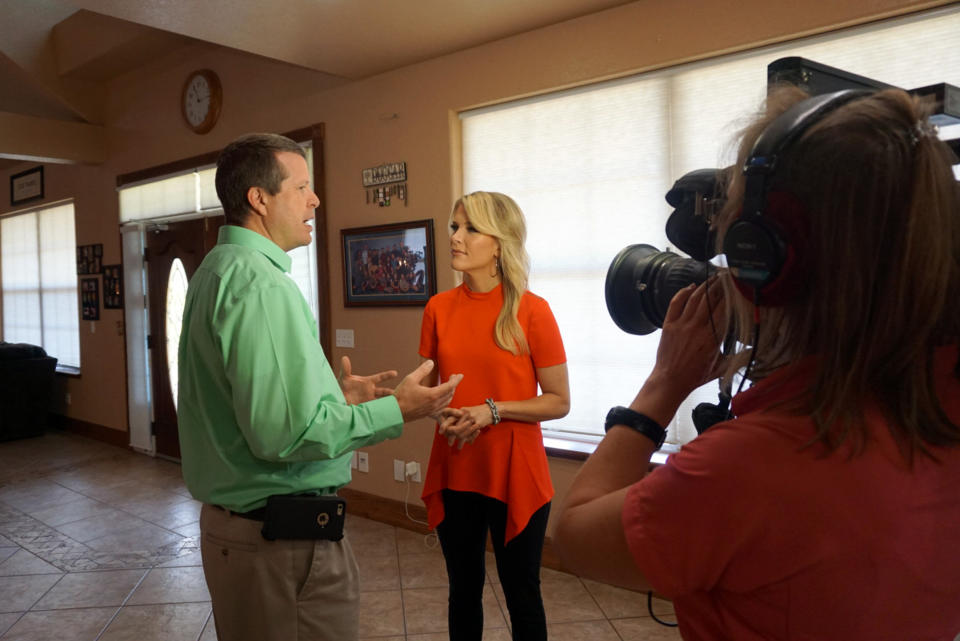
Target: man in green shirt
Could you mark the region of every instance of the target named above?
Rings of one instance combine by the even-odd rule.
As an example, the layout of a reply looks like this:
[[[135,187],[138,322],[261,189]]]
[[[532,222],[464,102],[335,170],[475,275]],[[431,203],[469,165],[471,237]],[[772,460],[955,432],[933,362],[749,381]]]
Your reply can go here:
[[[203,563],[219,640],[355,640],[358,633],[358,571],[348,540],[264,540],[261,531],[268,496],[302,494],[331,495],[351,480],[349,458],[355,449],[401,435],[402,423],[436,413],[450,402],[460,376],[432,388],[421,384],[434,365],[425,362],[392,390],[378,385],[397,373],[391,371],[365,377],[351,375],[347,358],[340,379],[333,373],[320,347],[315,321],[297,285],[286,275],[292,261],[285,252],[309,243],[317,197],[312,188],[303,150],[291,140],[271,134],[254,134],[239,138],[224,149],[217,162],[216,188],[228,223],[220,229],[218,243],[199,266],[188,287],[179,352],[178,417],[184,479],[193,496],[203,503],[200,522]]]

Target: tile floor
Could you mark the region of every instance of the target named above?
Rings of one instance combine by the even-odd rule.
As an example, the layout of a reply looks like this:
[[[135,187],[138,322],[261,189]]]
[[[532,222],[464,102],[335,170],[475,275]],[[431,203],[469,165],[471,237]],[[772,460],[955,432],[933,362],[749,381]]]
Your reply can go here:
[[[52,431],[43,437],[0,443],[0,641],[214,641],[216,635],[200,560],[198,518],[200,504],[192,499],[181,481],[179,465],[66,433]],[[416,532],[353,516],[346,525],[361,570],[361,639],[373,641],[440,641],[446,639],[446,578],[442,556],[431,540]],[[647,615],[645,596],[544,568],[542,582],[550,638],[555,641],[572,640],[620,641],[681,639],[675,628],[660,626]],[[510,641],[507,613],[494,569],[484,597],[485,641]],[[656,601],[655,612],[665,620],[674,620],[669,602]]]

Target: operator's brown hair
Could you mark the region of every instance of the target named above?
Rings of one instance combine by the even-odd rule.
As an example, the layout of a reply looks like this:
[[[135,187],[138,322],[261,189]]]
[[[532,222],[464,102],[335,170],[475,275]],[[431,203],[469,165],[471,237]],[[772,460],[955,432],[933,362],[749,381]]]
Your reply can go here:
[[[950,166],[957,161],[947,145],[938,139],[928,121],[932,104],[892,88],[857,99],[831,111],[791,144],[779,160],[771,188],[788,192],[801,203],[805,241],[798,267],[802,269],[804,284],[783,307],[763,308],[754,372],[759,376],[809,355],[817,355],[818,368],[809,391],[787,404],[797,412],[811,415],[818,429],[815,438],[830,453],[849,441],[855,453],[863,450],[868,437],[863,411],[871,402],[883,412],[907,462],[919,451],[930,455],[930,448],[960,444],[960,427],[951,423],[938,401],[932,369],[934,348],[960,340],[960,191]],[[737,166],[742,167],[759,135],[775,118],[807,95],[795,88],[782,88],[769,94],[764,114],[744,131]],[[734,289],[728,274],[723,279],[732,311],[731,322],[742,344],[753,343],[753,306]],[[728,187],[728,201],[718,223],[720,240],[743,206],[744,178],[736,171]],[[730,362],[728,377],[748,360],[749,348]]]

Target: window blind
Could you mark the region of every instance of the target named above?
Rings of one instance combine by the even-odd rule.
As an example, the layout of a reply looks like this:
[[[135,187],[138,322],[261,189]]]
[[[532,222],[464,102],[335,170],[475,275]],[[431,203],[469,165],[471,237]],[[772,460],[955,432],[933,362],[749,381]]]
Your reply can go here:
[[[0,251],[2,255],[3,327],[4,341],[23,342],[42,346],[48,354],[57,358],[59,366],[80,368],[79,330],[74,209],[73,202],[41,209],[0,219]]]
[[[613,81],[461,113],[464,193],[480,190],[501,191],[515,198],[527,217],[531,269],[530,290],[546,298],[557,317],[567,351],[572,400],[568,417],[544,423],[544,428],[574,435],[601,435],[603,418],[611,405],[628,404],[653,366],[660,332],[640,338],[623,333],[610,320],[604,301],[605,272],[616,253],[626,245],[641,242],[667,249],[664,226],[671,211],[663,197],[672,182],[691,169],[726,166],[734,161],[736,134],[759,107],[766,90],[766,65],[779,57],[800,56],[904,88],[947,82],[960,85],[960,10],[954,7],[927,13]],[[686,442],[695,436],[689,412],[700,401],[716,402],[716,383],[701,387],[684,403],[668,430],[668,442]]]

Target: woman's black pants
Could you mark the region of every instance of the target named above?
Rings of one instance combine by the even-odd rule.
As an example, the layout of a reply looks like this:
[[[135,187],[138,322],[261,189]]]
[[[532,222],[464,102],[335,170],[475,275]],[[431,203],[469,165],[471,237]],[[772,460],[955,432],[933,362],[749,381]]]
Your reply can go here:
[[[545,616],[540,589],[540,568],[544,539],[550,508],[549,502],[535,512],[522,532],[504,546],[507,504],[477,493],[442,490],[445,518],[436,528],[446,564],[450,584],[448,620],[450,641],[481,641],[483,626],[482,596],[485,580],[485,554],[488,528],[492,539],[498,573],[509,611],[514,641],[543,641],[547,640]]]

